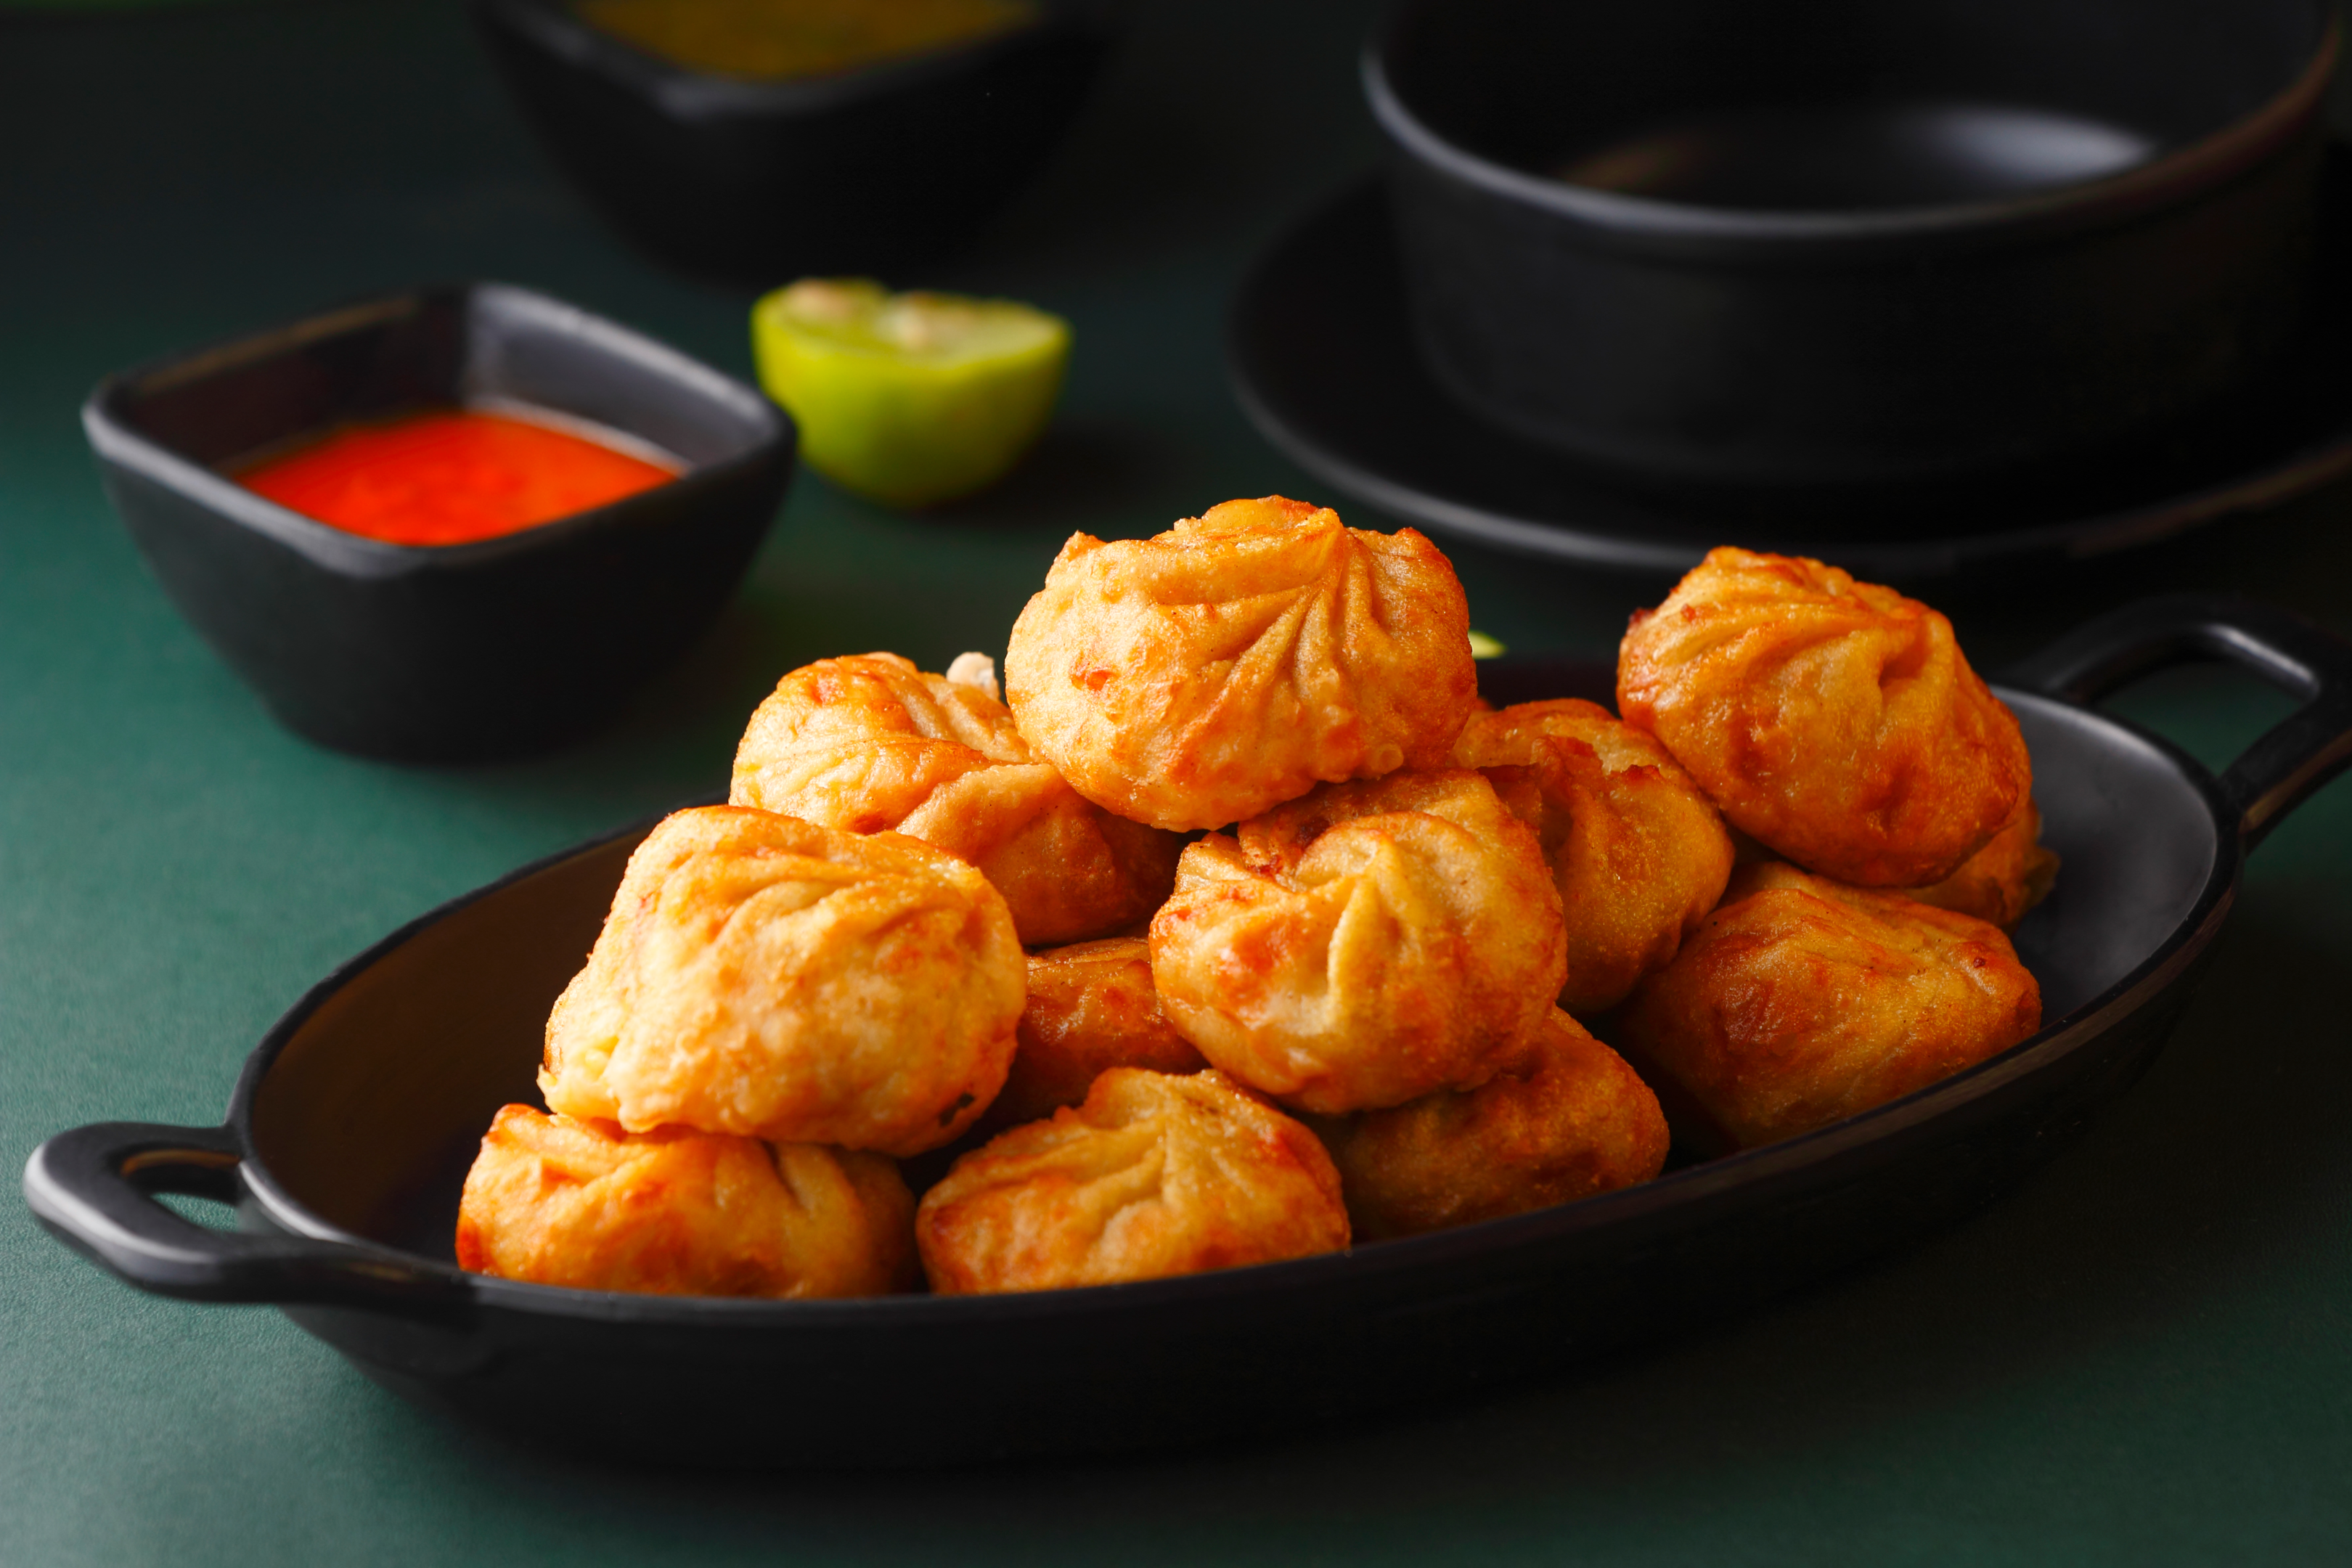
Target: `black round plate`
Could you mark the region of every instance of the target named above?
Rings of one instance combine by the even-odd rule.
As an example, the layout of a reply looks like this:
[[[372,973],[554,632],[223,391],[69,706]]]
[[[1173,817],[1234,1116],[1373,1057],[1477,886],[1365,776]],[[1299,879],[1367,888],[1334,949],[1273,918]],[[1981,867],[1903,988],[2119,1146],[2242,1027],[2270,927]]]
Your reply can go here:
[[[1346,494],[1433,531],[1523,554],[1625,571],[1679,574],[1717,543],[1826,557],[1870,579],[1920,580],[1997,565],[2094,556],[2145,544],[2311,491],[2352,469],[2352,310],[2327,298],[2305,351],[2287,374],[2193,426],[2093,458],[1965,484],[1890,493],[1668,491],[1643,489],[1483,423],[1448,399],[1424,370],[1412,339],[1382,187],[1366,181],[1290,229],[1263,255],[1237,290],[1229,322],[1229,357],[1238,399],[1263,436],[1302,467]],[[2352,221],[2352,172],[2339,148],[2329,174],[2324,279],[2343,279]]]

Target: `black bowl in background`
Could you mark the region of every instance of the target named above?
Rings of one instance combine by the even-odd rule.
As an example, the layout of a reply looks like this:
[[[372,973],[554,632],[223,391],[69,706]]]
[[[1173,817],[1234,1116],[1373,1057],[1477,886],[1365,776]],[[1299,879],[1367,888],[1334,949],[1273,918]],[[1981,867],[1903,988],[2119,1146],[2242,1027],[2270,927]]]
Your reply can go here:
[[[537,750],[583,731],[643,678],[683,652],[730,596],[772,520],[791,475],[796,436],[788,417],[752,389],[646,337],[545,296],[501,284],[424,288],[358,303],[106,379],[87,400],[82,418],[108,492],[150,565],[181,611],[288,727],[329,747],[415,762],[476,760]],[[679,478],[612,504],[481,542],[421,548],[347,532],[283,508],[224,476],[223,468],[301,437],[423,406],[505,402],[535,405],[639,438],[685,460]]]
[[[2080,458],[2188,424],[2283,361],[2306,316],[2324,136],[2321,110],[2338,56],[2340,26],[2319,0],[1835,0],[1793,8],[1722,0],[1660,0],[1632,7],[1590,0],[1410,0],[1366,53],[1366,90],[1391,147],[1390,189],[1419,344],[1435,380],[1489,423],[1654,487],[1906,487]]]
[[[832,76],[753,81],[697,71],[657,58],[586,24],[560,0],[474,0],[473,11],[493,58],[554,159],[606,219],[648,255],[694,274],[763,288],[811,273],[879,272],[942,250],[965,237],[1031,180],[1076,114],[1108,47],[1109,27],[1094,11],[1066,0],[1047,0],[1038,23],[961,46]]]

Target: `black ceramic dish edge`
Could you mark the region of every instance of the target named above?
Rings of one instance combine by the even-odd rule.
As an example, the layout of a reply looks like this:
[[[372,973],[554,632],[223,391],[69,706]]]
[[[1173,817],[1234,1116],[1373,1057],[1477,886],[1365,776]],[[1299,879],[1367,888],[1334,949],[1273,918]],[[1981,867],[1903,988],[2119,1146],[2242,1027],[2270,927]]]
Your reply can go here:
[[[1370,40],[1360,57],[1360,77],[1374,118],[1385,132],[1420,158],[1465,184],[1606,228],[1618,245],[1636,245],[1666,255],[1727,237],[1759,245],[1834,246],[1843,253],[1911,257],[1923,245],[2002,245],[2021,237],[2121,223],[2180,195],[2232,181],[2301,137],[2328,92],[2341,56],[2344,24],[2331,10],[2313,58],[2294,81],[2253,113],[2184,147],[2110,175],[2002,199],[1855,213],[1770,212],[1706,206],[1581,186],[1515,169],[1456,146],[1421,122],[1391,86],[1384,59],[1402,13]]]
[[[1621,1225],[1731,1194],[1818,1195],[1827,1169],[1864,1164],[1873,1146],[1936,1119],[1960,1116],[2093,1038],[2178,1001],[2234,900],[2244,857],[2292,807],[2352,762],[2352,646],[2282,612],[2248,603],[2185,595],[2131,605],[2063,639],[2013,672],[2016,687],[2061,703],[2082,704],[2160,666],[2197,656],[2230,658],[2306,700],[2295,713],[2260,738],[2218,780],[2159,738],[2141,735],[2194,785],[2221,833],[2200,894],[2171,935],[2118,982],[2009,1053],[1912,1096],[1802,1138],[1674,1173],[1650,1184],[1548,1211],[1330,1257],[1182,1279],[1024,1296],[793,1303],[678,1300],[568,1290],[480,1278],[367,1242],[305,1215],[251,1156],[253,1097],[280,1047],[349,977],[437,920],[531,874],[530,867],[412,922],[324,979],[269,1034],[247,1062],[224,1127],[201,1129],[107,1122],[60,1134],[36,1150],[23,1175],[26,1200],[45,1228],[130,1284],[195,1300],[329,1304],[381,1318],[463,1323],[478,1312],[503,1308],[547,1318],[641,1325],[646,1331],[861,1329],[887,1332],[1022,1321],[1046,1325],[1106,1310],[1194,1309],[1298,1289],[1346,1269],[1393,1310],[1415,1310],[1413,1287],[1454,1260],[1488,1258],[1518,1243]],[[180,1219],[148,1196],[158,1190],[245,1201],[248,1226],[289,1227],[286,1236],[209,1232]]]

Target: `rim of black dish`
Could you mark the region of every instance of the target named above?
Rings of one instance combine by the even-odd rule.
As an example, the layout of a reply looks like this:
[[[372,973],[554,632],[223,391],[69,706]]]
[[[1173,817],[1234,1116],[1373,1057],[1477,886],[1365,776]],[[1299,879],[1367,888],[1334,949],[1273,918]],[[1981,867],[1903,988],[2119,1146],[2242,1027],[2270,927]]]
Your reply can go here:
[[[965,1324],[1116,1311],[1236,1299],[1424,1274],[1429,1266],[1710,1205],[1809,1185],[1843,1163],[1864,1165],[1887,1141],[2002,1092],[2105,1035],[2166,994],[2211,940],[2231,903],[2243,857],[2229,811],[2210,772],[2170,742],[2126,721],[2055,699],[1997,685],[2001,699],[2089,718],[2152,752],[2196,788],[2214,833],[2214,859],[2189,910],[2159,945],[2119,980],[2006,1052],[1902,1098],[1796,1138],[1686,1166],[1641,1184],[1552,1208],[1302,1259],[1169,1279],[1042,1291],[959,1297],[916,1294],[838,1300],[746,1300],[597,1291],[495,1279],[376,1241],[320,1220],[279,1185],[253,1143],[253,1103],[277,1057],[307,1020],[352,979],[430,926],[535,874],[650,830],[654,817],[539,859],[416,918],[348,961],[311,988],[269,1031],[247,1058],[231,1099],[227,1123],[244,1152],[241,1179],[274,1221],[296,1237],[360,1247],[466,1288],[477,1306],[579,1320],[751,1329]]]
[[[2352,428],[2334,439],[2291,454],[2281,464],[2254,475],[2221,482],[2153,507],[2134,508],[2010,532],[1955,535],[1926,542],[1768,540],[1753,547],[1822,559],[1835,556],[1858,571],[1908,580],[1941,576],[2009,558],[2056,554],[2083,560],[2164,541],[2227,516],[2293,500],[2352,471]],[[1587,530],[1571,523],[1507,515],[1402,484],[1333,454],[1291,427],[1246,379],[1236,379],[1236,396],[1257,430],[1299,467],[1385,513],[1481,544],[1524,555],[1625,571],[1676,575],[1697,564],[1706,546],[1650,543]]]
[[[1523,172],[1462,147],[1426,124],[1394,88],[1386,62],[1410,8],[1400,8],[1366,45],[1360,62],[1363,89],[1380,127],[1414,158],[1465,185],[1623,239],[1674,245],[1741,245],[1761,249],[1916,247],[1924,243],[1963,245],[2009,241],[2126,219],[2229,181],[2259,165],[2305,133],[2323,108],[2338,64],[2345,24],[2334,6],[2313,6],[2321,27],[2310,58],[2292,83],[2251,113],[2195,142],[2112,174],[2003,199],[1860,212],[1768,212],[1708,205],[1595,189]]]

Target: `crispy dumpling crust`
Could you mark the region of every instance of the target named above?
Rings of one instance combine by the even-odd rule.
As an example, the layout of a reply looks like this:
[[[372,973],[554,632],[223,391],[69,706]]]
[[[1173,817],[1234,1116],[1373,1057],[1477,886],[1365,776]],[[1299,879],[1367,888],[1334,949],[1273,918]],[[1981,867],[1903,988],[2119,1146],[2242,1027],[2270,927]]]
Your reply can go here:
[[[543,1114],[525,1105],[508,1105],[498,1113],[467,1178],[459,1212],[456,1247],[461,1268],[508,1279],[583,1289],[680,1295],[822,1298],[877,1295],[906,1289],[914,1283],[913,1198],[892,1163],[877,1155],[672,1129],[630,1135],[612,1123]]]
[[[1465,595],[1449,561],[1413,529],[1389,535],[1346,528],[1332,510],[1271,497],[1227,502],[1150,540],[1107,542],[1081,533],[1069,540],[1013,629],[1006,662],[1007,697],[1024,736],[1082,795],[1124,817],[1177,830],[1225,826],[1305,794],[1318,783],[1381,776],[1402,767],[1440,768],[1475,698]]]
[[[1913,887],[1946,879],[2009,822],[2031,789],[2031,764],[2015,720],[1967,664],[1946,617],[1922,604],[1814,561],[1718,547],[1654,611],[1635,616],[1621,646],[1617,697],[1623,720],[1655,735],[1737,826],[1799,865],[1858,886]]]
[[[989,1131],[1049,1116],[1058,1108],[1081,1104],[1098,1074],[1113,1067],[1131,1067],[1174,1074],[1198,1073],[1210,1064],[1176,1032],[1161,1008],[1152,979],[1148,943],[1140,938],[1117,938],[1051,949],[1031,954],[1027,962],[1028,998],[1018,1029],[1018,1047],[1004,1087],[980,1121],[979,1131]]]
[[[1914,900],[1982,919],[2009,931],[2046,897],[2055,882],[2060,858],[2040,845],[2041,820],[2038,807],[2030,795],[2017,815],[1992,839],[1942,882],[1902,890]]]
[[[2042,1018],[2039,988],[1997,926],[1889,892],[1853,888],[1779,863],[1741,868],[1727,898],[1666,969],[1643,981],[1617,1018],[1619,1047],[1658,1093],[1680,1142],[1699,1154],[1757,1146],[1801,1133],[1910,1093],[2005,1050],[2036,1033]]]
[[[960,1294],[1046,1289],[1182,1275],[1340,1250],[1350,1239],[1338,1173],[1312,1132],[1213,1071],[1181,1076],[1115,1068],[1099,1076],[1081,1106],[1017,1127],[961,1158],[919,1205],[916,1234],[925,1271],[935,1293]]]
[[[1472,716],[1455,744],[1455,764],[1486,771],[1507,806],[1535,829],[1561,895],[1567,931],[1567,978],[1559,1005],[1573,1015],[1589,1016],[1617,1005],[1643,975],[1664,966],[1721,897],[1734,863],[1731,839],[1712,803],[1657,742],[1587,700],[1563,700],[1519,704]]]
[[[614,1121],[633,1132],[673,1125],[786,1142],[819,1142],[905,1156],[950,1142],[981,1113],[1005,1079],[1024,994],[1024,963],[1003,900],[973,868],[950,855],[898,834],[859,836],[751,808],[707,807],[677,812],[658,825],[634,854],[588,963],[558,1001],[549,1021],[540,1086],[554,1111]]]
[[[1561,987],[1565,951],[1559,895],[1532,831],[1509,813],[1482,774],[1450,769],[1330,786],[1186,847],[1173,894],[1150,924],[1153,978],[1168,1016],[1210,1061],[1241,1081],[1301,1109],[1326,1114],[1398,1104],[1439,1089],[1472,1087],[1486,1079],[1543,1022]]]
[[[1099,936],[1145,919],[1166,898],[1181,846],[1179,837],[1118,818],[1080,796],[1022,740],[1008,710],[983,687],[923,672],[899,655],[878,653],[822,660],[788,673],[752,715],[735,757],[730,801],[854,832],[896,831],[935,846],[977,867],[1004,896],[1023,942],[1048,945]]]
[[[1505,1068],[1475,1090],[1437,1092],[1405,1104],[1330,1124],[1325,1139],[1341,1175],[1353,1232],[1359,1240],[1413,1235],[1563,1204],[1650,1180],[1660,1172],[1669,1149],[1668,1127],[1655,1096],[1625,1061],[1562,1011],[1553,1010],[1538,1034]]]

